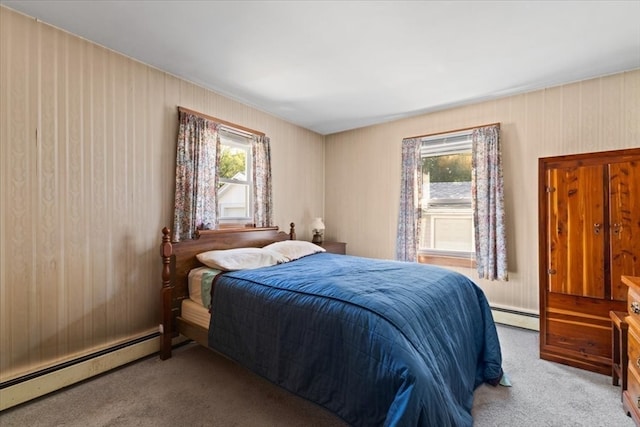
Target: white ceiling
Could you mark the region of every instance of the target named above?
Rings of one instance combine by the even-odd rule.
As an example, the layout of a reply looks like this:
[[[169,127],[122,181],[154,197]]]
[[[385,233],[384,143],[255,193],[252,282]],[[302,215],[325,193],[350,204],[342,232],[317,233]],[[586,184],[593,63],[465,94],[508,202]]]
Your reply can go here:
[[[0,0],[1,4],[288,121],[324,135],[481,100],[485,100],[632,69],[640,68],[640,0],[614,1],[240,1],[88,1],[16,1]]]

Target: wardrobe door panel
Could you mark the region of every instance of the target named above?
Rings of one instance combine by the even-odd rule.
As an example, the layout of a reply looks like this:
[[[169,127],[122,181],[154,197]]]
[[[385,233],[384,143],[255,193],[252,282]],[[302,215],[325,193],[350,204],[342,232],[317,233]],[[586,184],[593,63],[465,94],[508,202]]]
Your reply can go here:
[[[559,167],[548,171],[547,191],[548,197],[547,229],[548,235],[548,263],[549,291],[565,294],[597,298],[605,298],[604,279],[605,246],[604,190],[603,165],[591,166]]]
[[[611,241],[610,250],[612,299],[625,301],[627,288],[620,280],[621,275],[640,276],[640,162],[636,161],[616,163],[609,164],[610,190],[610,237]]]

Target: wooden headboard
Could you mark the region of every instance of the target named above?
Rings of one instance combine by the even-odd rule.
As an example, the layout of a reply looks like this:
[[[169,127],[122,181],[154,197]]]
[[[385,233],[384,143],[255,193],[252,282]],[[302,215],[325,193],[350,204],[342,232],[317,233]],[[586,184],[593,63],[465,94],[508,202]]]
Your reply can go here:
[[[243,247],[262,247],[277,241],[290,240],[295,240],[295,225],[291,222],[289,234],[279,231],[279,227],[267,227],[263,228],[251,227],[200,231],[195,239],[172,243],[170,235],[170,229],[166,227],[162,230],[162,242],[160,250],[162,261],[162,289],[161,298],[162,320],[160,333],[161,337],[161,358],[168,358],[171,352],[171,339],[178,334],[176,327],[176,319],[180,314],[182,300],[188,297],[188,274],[192,269],[203,265],[197,260],[196,254],[211,250],[219,250]]]

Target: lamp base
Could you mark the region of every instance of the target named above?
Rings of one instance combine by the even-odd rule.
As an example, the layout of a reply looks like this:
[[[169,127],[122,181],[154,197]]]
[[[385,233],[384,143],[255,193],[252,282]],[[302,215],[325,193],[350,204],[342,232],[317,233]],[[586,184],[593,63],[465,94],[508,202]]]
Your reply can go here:
[[[316,244],[320,244],[323,242],[323,238],[322,234],[318,232],[314,232],[313,238],[312,239],[312,243]]]

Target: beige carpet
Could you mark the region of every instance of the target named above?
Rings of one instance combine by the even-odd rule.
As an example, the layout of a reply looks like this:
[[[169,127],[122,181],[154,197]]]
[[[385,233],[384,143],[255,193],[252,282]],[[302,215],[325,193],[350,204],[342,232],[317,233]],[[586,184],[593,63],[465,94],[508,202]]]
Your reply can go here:
[[[176,350],[172,359],[163,362],[156,357],[149,358],[34,401],[0,413],[0,426],[261,426],[313,426],[324,427],[345,426],[342,421],[321,407],[288,393],[211,351],[190,343]],[[503,350],[504,367],[514,386],[510,388],[482,386],[475,392],[473,412],[476,427],[493,426],[571,426],[633,427],[634,423],[623,412],[620,400],[620,387],[612,387],[610,377],[540,360],[538,356],[538,333],[510,327],[499,326],[498,330]]]

